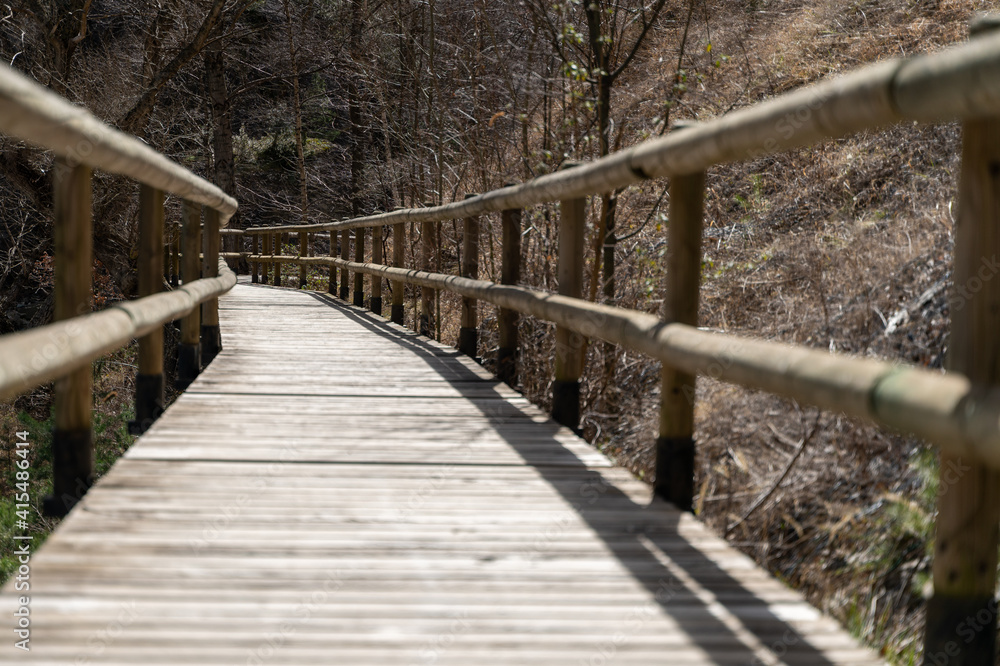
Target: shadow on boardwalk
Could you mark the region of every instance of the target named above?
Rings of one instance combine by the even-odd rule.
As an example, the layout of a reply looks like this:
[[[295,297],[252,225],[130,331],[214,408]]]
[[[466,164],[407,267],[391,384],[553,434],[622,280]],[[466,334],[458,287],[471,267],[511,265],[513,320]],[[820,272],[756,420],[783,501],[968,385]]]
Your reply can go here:
[[[312,293],[313,297],[337,309],[364,329],[413,351],[456,389],[475,383],[479,389],[473,403],[487,417],[496,433],[552,486],[602,541],[612,555],[648,590],[650,597],[712,661],[723,663],[758,664],[781,662],[822,666],[835,663],[780,616],[774,606],[760,598],[705,553],[701,544],[693,543],[679,531],[680,513],[657,499],[650,505],[639,504],[608,481],[599,470],[588,468],[554,436],[560,428],[552,422],[537,424],[540,433],[549,433],[545,446],[539,446],[537,436],[530,447],[522,444],[517,430],[508,427],[516,420],[523,423],[529,414],[509,415],[518,409],[497,391],[483,401],[482,389],[499,384],[482,378],[468,368],[447,359],[461,356],[458,351],[446,350],[420,336],[324,294]],[[557,529],[554,535],[540,537],[535,555],[544,558],[545,539],[559,539]],[[565,452],[557,465],[552,462],[552,450]],[[622,511],[634,513],[625,526],[620,523]],[[618,635],[627,644],[629,627],[624,626]],[[490,410],[490,404],[505,404],[504,410]],[[607,651],[612,652],[621,645],[609,645]]]

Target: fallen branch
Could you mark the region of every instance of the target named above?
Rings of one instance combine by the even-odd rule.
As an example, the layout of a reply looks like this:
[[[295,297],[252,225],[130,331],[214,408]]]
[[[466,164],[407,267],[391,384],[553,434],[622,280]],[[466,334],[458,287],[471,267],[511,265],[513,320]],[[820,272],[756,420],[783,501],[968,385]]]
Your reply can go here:
[[[786,436],[778,432],[773,426],[768,424],[778,441],[795,446],[795,450],[792,456],[781,473],[768,490],[757,499],[737,521],[727,527],[725,531],[726,537],[734,529],[743,523],[773,495],[784,481],[798,460],[817,430],[820,415],[817,411],[816,418],[811,428],[798,442],[794,442]]]

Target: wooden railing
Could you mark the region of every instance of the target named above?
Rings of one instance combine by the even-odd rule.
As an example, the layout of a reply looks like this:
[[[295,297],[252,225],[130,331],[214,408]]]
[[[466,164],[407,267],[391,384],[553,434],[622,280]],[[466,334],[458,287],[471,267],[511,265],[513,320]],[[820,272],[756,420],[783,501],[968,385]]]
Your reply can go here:
[[[579,386],[584,338],[597,338],[648,354],[663,363],[660,430],[656,446],[656,493],[683,508],[692,507],[695,452],[693,422],[695,376],[699,374],[774,393],[916,435],[940,447],[943,465],[960,457],[967,475],[960,483],[942,484],[935,546],[934,595],[928,606],[926,654],[946,654],[957,663],[993,663],[998,526],[1000,518],[1000,284],[976,276],[981,266],[1000,255],[1000,98],[1000,35],[976,28],[971,42],[938,54],[882,63],[671,134],[589,163],[445,205],[399,210],[331,223],[246,229],[255,282],[275,282],[283,264],[298,265],[303,286],[306,266],[330,267],[330,293],[336,293],[336,269],[340,269],[340,298],[347,300],[353,272],[353,304],[363,305],[362,275],[369,275],[371,309],[382,314],[382,280],[392,282],[392,321],[403,323],[403,283],[421,287],[417,330],[431,332],[433,290],[448,290],[463,296],[460,349],[476,356],[476,304],[479,299],[499,306],[498,376],[511,384],[516,374],[518,312],[556,323],[555,373],[552,398],[554,419],[574,429],[579,425]],[[714,165],[753,158],[904,121],[932,122],[962,120],[964,135],[954,270],[955,284],[972,286],[959,307],[953,306],[948,371],[943,373],[893,362],[839,355],[802,347],[698,330],[697,324],[706,169]],[[665,304],[662,317],[581,300],[585,198],[662,176],[670,179],[669,239]],[[558,294],[517,285],[522,208],[559,201]],[[500,211],[502,223],[502,283],[477,279],[479,215]],[[463,219],[463,259],[460,276],[431,273],[435,222]],[[404,267],[405,223],[423,224],[418,267]],[[330,257],[307,257],[308,234],[330,232]],[[292,232],[300,235],[300,256],[281,256],[279,238]],[[985,613],[994,620],[967,640],[961,623]],[[393,266],[383,265],[381,249],[387,226],[392,228]],[[365,262],[367,229],[375,229],[371,262]]]
[[[237,278],[219,258],[219,231],[238,208],[235,199],[137,140],[106,125],[85,110],[75,106],[5,66],[0,66],[0,132],[53,152],[54,278],[54,324],[0,337],[0,401],[55,379],[53,453],[53,495],[45,500],[46,513],[64,516],[80,499],[94,480],[94,455],[91,421],[92,397],[92,360],[139,339],[133,432],[143,433],[164,408],[164,323],[183,318],[177,371],[180,387],[186,386],[221,348],[217,297],[234,286]],[[100,312],[92,312],[92,169],[124,175],[141,182],[139,206],[138,299],[116,304]],[[183,199],[183,286],[163,294],[166,254],[164,245],[165,193]],[[203,207],[205,244],[201,241]]]

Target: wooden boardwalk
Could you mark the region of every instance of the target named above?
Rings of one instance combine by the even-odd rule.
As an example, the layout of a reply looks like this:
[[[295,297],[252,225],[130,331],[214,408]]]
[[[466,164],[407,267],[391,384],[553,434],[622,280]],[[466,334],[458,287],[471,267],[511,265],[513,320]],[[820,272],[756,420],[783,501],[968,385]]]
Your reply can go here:
[[[687,515],[650,498],[649,489],[457,352],[319,294],[240,284],[220,302],[225,350],[94,488],[31,560],[31,652],[15,650],[11,616],[17,600],[11,580],[0,595],[4,633],[0,662],[62,664],[581,664],[881,664],[828,619]]]

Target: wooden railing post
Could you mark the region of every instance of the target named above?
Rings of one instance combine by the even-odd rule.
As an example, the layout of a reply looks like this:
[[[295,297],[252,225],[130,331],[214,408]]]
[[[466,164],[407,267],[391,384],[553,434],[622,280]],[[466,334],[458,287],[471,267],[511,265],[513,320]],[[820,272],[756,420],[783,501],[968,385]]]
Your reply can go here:
[[[462,259],[460,268],[462,277],[478,279],[479,271],[480,220],[477,216],[463,219]],[[478,359],[478,300],[470,298],[463,297],[461,303],[461,319],[458,344],[458,350],[474,359]],[[466,194],[466,199],[476,196],[475,194]]]
[[[267,257],[271,255],[271,235],[268,233],[263,233],[261,236],[262,247],[261,252],[262,257]],[[264,259],[261,264],[261,275],[260,282],[263,284],[270,284],[270,262],[266,259]]]
[[[420,308],[417,330],[421,335],[432,337],[433,332],[435,291],[432,287],[421,287],[420,298]],[[435,226],[435,222],[422,222],[421,227],[420,252],[420,264],[419,269],[428,272],[433,272],[433,266]],[[423,206],[428,207],[434,206],[434,202],[425,202]]]
[[[997,606],[995,598],[1000,507],[1000,471],[974,461],[943,453],[940,457],[940,474],[933,570],[933,595],[927,604],[924,663],[946,663],[952,666],[994,663],[996,650]],[[972,384],[973,394],[981,396],[1000,383],[1000,346],[996,338],[1000,325],[1000,284],[995,266],[1000,258],[1000,115],[963,123],[962,153],[954,247],[953,292],[950,302],[951,326],[946,369],[966,375]],[[996,20],[972,24],[972,35],[996,31]],[[971,619],[978,630],[970,630]]]
[[[275,260],[274,257],[281,254],[280,245],[280,234],[276,233],[271,235],[271,276],[270,283],[275,286],[281,286],[281,282],[280,263]]]
[[[705,174],[701,173],[672,177],[669,186],[669,227],[665,301],[663,315],[667,322],[697,326],[701,265],[701,247],[705,183]],[[693,437],[695,389],[695,376],[664,366],[662,372],[659,436],[656,443],[655,466],[656,473],[654,489],[657,495],[672,503],[680,509],[690,511],[693,505],[695,446]]]
[[[180,224],[172,225],[174,232],[172,238],[172,274],[170,282],[172,287],[178,287],[180,278],[180,263],[181,241],[181,231]]]
[[[350,289],[350,272],[346,267],[342,267],[340,276],[341,280],[339,298],[344,301],[347,301]],[[341,259],[345,261],[350,260],[351,232],[348,228],[341,231]]]
[[[405,318],[405,284],[401,281],[393,281],[392,286],[392,298],[391,321],[399,325],[403,325]],[[405,228],[404,223],[393,224],[393,266],[403,268],[405,263]]]
[[[516,285],[520,278],[521,232],[521,209],[509,209],[501,212],[501,244],[501,284]],[[513,387],[517,380],[518,312],[504,308],[499,308],[498,319],[499,346],[497,357],[497,378]]]
[[[363,227],[355,229],[355,234],[354,261],[357,263],[363,263],[365,258],[366,234],[367,229]],[[353,294],[353,304],[358,307],[363,307],[364,303],[364,273],[358,271],[354,273]]]
[[[55,235],[54,288],[54,320],[61,321],[89,312],[92,308],[92,176],[90,167],[82,165],[72,166],[58,157],[54,169],[54,231]],[[44,499],[44,510],[47,515],[64,516],[88,490],[94,479],[94,451],[92,435],[92,365],[88,364],[55,382],[54,411],[54,426],[52,443],[53,495]]]
[[[553,420],[575,431],[579,430],[580,412],[580,378],[582,373],[584,340],[581,335],[558,325],[555,332],[555,377],[553,386],[552,415]],[[559,294],[575,298],[583,298],[583,284],[585,220],[586,199],[561,200],[558,233],[558,249],[557,274]],[[576,163],[566,163],[563,168],[572,168]]]
[[[172,241],[171,236],[171,225],[165,223],[164,230],[164,236],[162,242],[162,278],[164,282],[169,284],[171,280],[171,269],[172,267],[171,252]]]
[[[138,369],[135,392],[135,420],[129,423],[129,429],[132,434],[143,434],[162,413],[165,404],[164,383],[164,339],[162,327],[158,327],[138,340]],[[143,184],[140,188],[140,204],[138,258],[138,294],[140,298],[162,292],[164,228],[164,193]]]
[[[219,325],[218,298],[212,298],[204,303],[202,308],[201,346],[202,350],[202,363],[203,367],[208,365],[222,349],[222,343]],[[203,275],[210,278],[218,276],[218,264],[220,245],[220,226],[219,213],[214,209],[208,207],[205,211],[205,233],[207,237],[205,244],[206,249],[203,265]]]
[[[272,260],[272,267],[273,271],[272,282],[273,286],[281,286],[282,283],[281,278],[281,265],[277,260]],[[282,253],[282,248],[281,241],[282,235],[279,233],[275,233],[272,240],[272,256],[280,256]]]
[[[261,264],[257,261],[253,261],[250,263],[251,277],[251,283],[255,284],[259,282],[258,274]],[[250,248],[251,255],[259,255],[259,234],[249,234],[251,239]]]
[[[180,390],[186,389],[201,372],[201,347],[200,343],[201,323],[201,308],[197,307],[181,320],[181,339],[178,349],[176,375],[176,387]],[[185,201],[183,212],[183,226],[182,230],[183,250],[182,281],[186,285],[201,277],[201,263],[198,251],[201,245],[201,206]]]
[[[334,266],[330,266],[329,274],[329,278],[326,291],[332,296],[337,296],[337,268]],[[330,257],[334,259],[337,255],[337,231],[330,231]]]
[[[382,277],[374,276],[370,276],[371,284],[370,310],[374,313],[380,316],[382,315]],[[383,264],[383,248],[384,226],[377,226],[372,228],[372,263],[377,264]]]
[[[310,256],[309,247],[309,232],[298,231],[299,241],[299,254],[300,258]],[[300,264],[299,269],[299,288],[301,289],[307,287],[307,266],[304,264]]]

